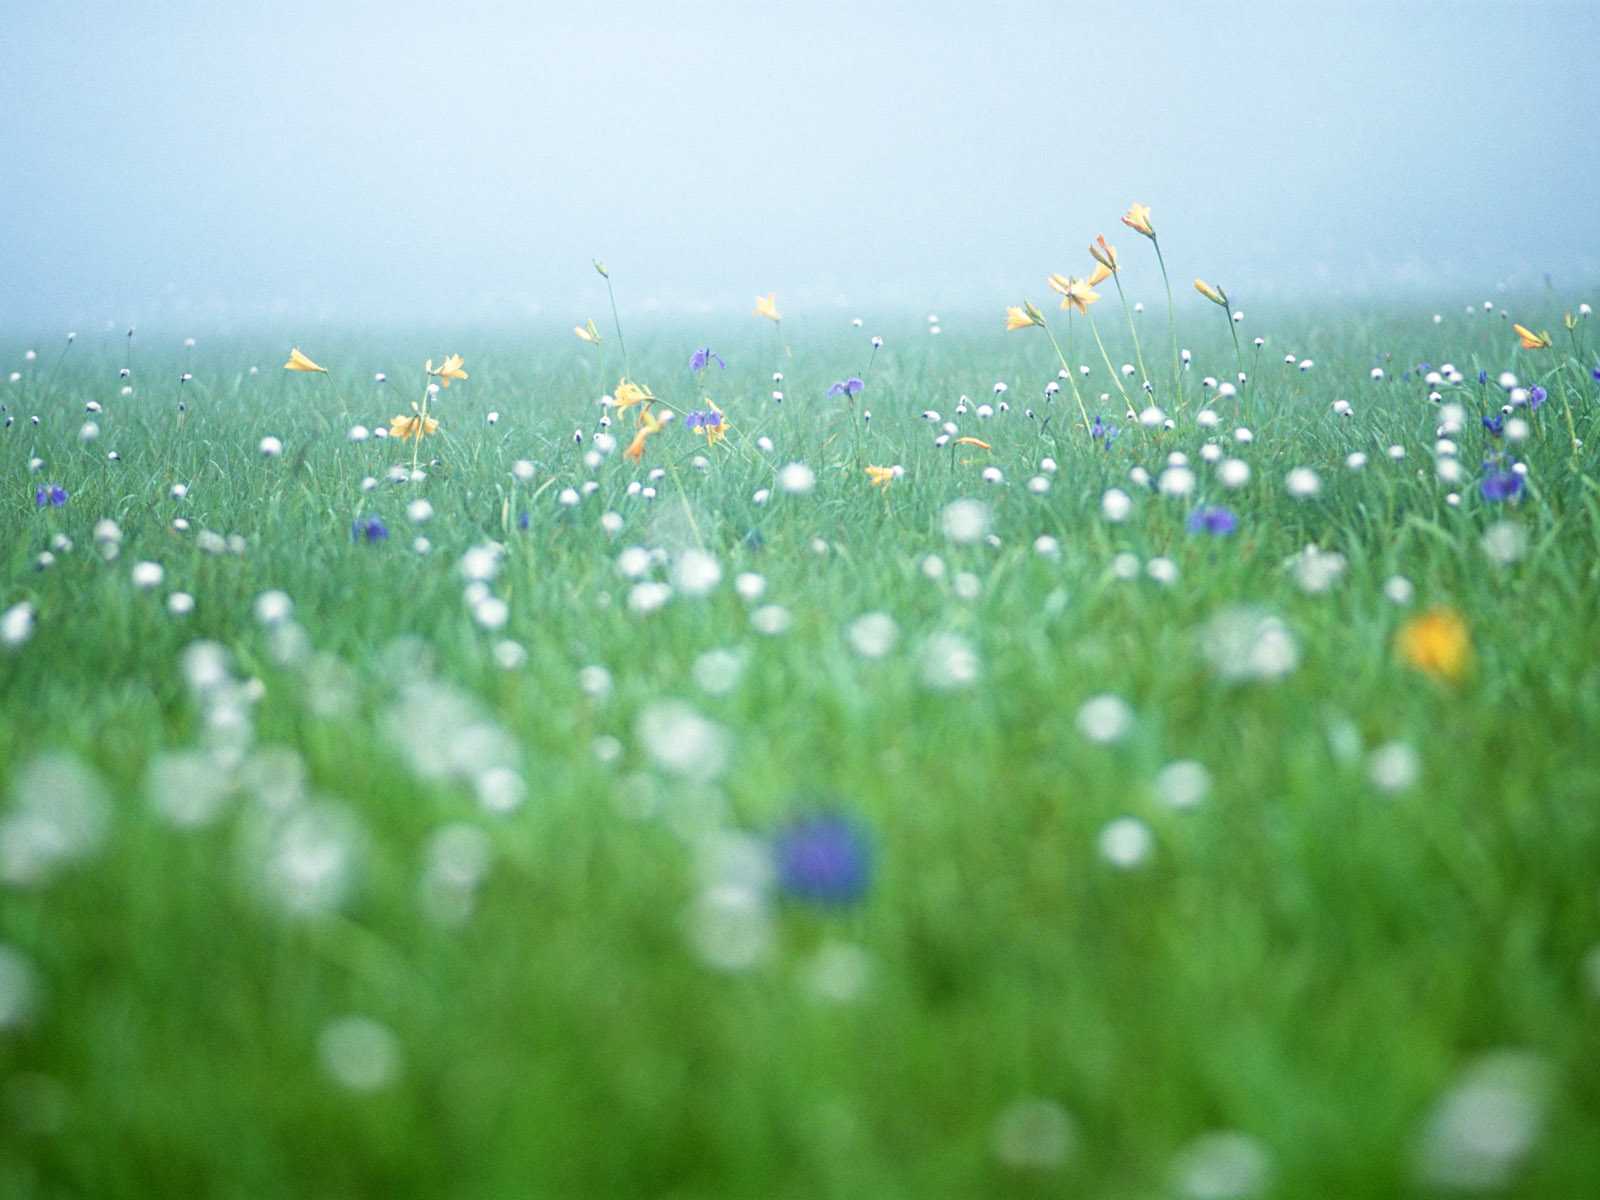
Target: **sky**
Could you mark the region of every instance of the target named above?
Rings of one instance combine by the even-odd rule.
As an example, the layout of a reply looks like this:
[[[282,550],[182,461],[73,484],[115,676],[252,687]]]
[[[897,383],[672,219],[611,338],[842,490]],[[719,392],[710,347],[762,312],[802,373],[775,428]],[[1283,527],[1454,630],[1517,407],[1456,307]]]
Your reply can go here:
[[[1148,203],[1175,277],[1208,276],[1238,295],[1359,296],[1406,290],[1477,299],[1509,287],[1580,288],[1600,279],[1600,121],[1595,121],[1600,2],[1135,2],[747,3],[340,0],[57,2],[16,5],[0,24],[0,152],[9,158],[0,200],[0,333],[148,322],[237,329],[258,321],[561,324],[599,312],[605,294],[590,259],[608,263],[625,309],[691,313],[747,310],[756,292],[777,291],[785,307],[957,308],[1043,297],[1046,272],[1085,273],[1090,238],[1135,239],[1117,220],[1131,200]]]

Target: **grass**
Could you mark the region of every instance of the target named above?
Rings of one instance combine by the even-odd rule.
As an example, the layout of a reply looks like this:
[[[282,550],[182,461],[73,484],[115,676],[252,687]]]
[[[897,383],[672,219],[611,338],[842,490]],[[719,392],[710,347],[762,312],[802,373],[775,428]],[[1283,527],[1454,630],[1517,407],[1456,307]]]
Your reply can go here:
[[[10,1196],[1317,1196],[1433,1195],[1456,1177],[1513,1197],[1578,1196],[1600,1176],[1600,990],[1591,949],[1600,943],[1600,480],[1592,351],[1521,352],[1497,315],[1286,313],[1242,333],[1267,337],[1242,405],[1254,442],[1194,423],[1204,374],[1228,375],[1234,349],[1193,296],[1184,339],[1197,355],[1171,432],[1126,423],[1092,346],[1088,405],[1124,427],[1109,450],[1088,444],[1069,393],[1041,398],[1057,362],[1035,330],[1001,336],[991,319],[886,322],[863,396],[869,428],[824,392],[867,362],[866,330],[767,326],[716,329],[729,369],[704,377],[733,430],[711,453],[678,422],[650,441],[642,468],[614,453],[590,471],[598,397],[621,371],[572,339],[338,337],[303,344],[331,376],[286,375],[277,341],[209,341],[176,353],[135,345],[133,397],[118,396],[123,340],[83,338],[54,369],[48,348],[3,395],[16,424],[0,433],[0,606],[33,605],[32,638],[0,654],[0,872],[3,876],[0,979],[0,1193]],[[858,903],[809,904],[758,878],[773,834],[817,808],[843,810],[871,839],[871,883]],[[410,454],[344,430],[410,410],[425,355],[460,350],[473,377],[438,397],[425,481],[361,488]],[[1529,483],[1519,503],[1490,505],[1476,488],[1504,368],[1551,388],[1522,447]],[[1459,687],[1428,679],[1395,658],[1396,627],[1436,603],[1469,621],[1476,666]],[[1282,619],[1299,653],[1282,678],[1228,681],[1213,621],[1241,604]],[[713,554],[722,582],[639,614],[617,559],[629,545]],[[679,409],[701,403],[684,363],[704,333],[663,324],[629,338],[633,375]],[[1459,507],[1434,473],[1438,408],[1409,369],[1448,360],[1462,370]],[[487,540],[505,545],[491,589],[509,608],[504,629],[480,627],[457,564]],[[1001,378],[1011,411],[959,423],[994,449],[937,449],[921,411],[990,402]],[[72,832],[64,807],[100,790],[105,827],[58,859],[19,811]],[[1210,792],[1192,809],[1163,804],[1156,779],[1176,759],[1204,764]],[[1124,737],[1099,745],[1079,728],[1084,702],[1109,693],[1132,711]],[[981,500],[998,544],[951,542],[943,518],[955,498]],[[1346,562],[1326,591],[1305,592],[1285,563],[1312,543]],[[1189,455],[1195,494],[1173,499],[1129,481],[1134,466],[1159,476],[1173,450]],[[867,612],[890,613],[899,637],[885,657],[864,658],[847,632]],[[1131,815],[1153,836],[1131,867],[1101,853],[1107,824]],[[1253,468],[1248,486],[1225,493],[1199,450],[1213,436]],[[1379,787],[1373,755],[1393,743],[1415,752],[1415,781]],[[201,639],[226,648],[231,683],[187,683]],[[1198,503],[1227,503],[1239,518],[1230,538],[1185,531]],[[1497,566],[1481,542],[1507,519],[1527,536],[1519,561]],[[947,634],[969,650],[979,673],[967,686],[930,687],[951,665]],[[1148,360],[1165,386],[1165,320],[1143,316]],[[773,482],[789,460],[815,470],[814,492],[791,496]],[[252,606],[275,588],[293,599],[290,621],[263,625]],[[1320,495],[1291,499],[1283,479],[1302,465],[1319,472]],[[1517,1084],[1473,1090],[1473,1072],[1511,1061]],[[102,517],[120,526],[120,554],[106,562],[92,532]],[[242,535],[243,553],[205,553],[199,531]],[[905,466],[886,493],[867,486],[865,464]],[[1109,487],[1134,497],[1125,523],[1100,515]],[[1107,347],[1131,359],[1122,326],[1102,304]],[[89,400],[104,404],[98,441],[77,438]],[[352,520],[386,521],[386,542],[354,541]],[[162,564],[159,587],[132,586],[137,561]],[[1046,455],[1060,464],[1043,495],[1027,487]],[[35,508],[44,482],[69,490],[66,506]],[[1450,1117],[1462,1095],[1479,1098],[1479,1124]],[[654,501],[624,490],[660,466]],[[1384,597],[1393,575],[1413,584],[1409,606]],[[1178,572],[1165,586],[1142,569],[1160,555]],[[599,488],[569,508],[557,496],[590,478]],[[759,601],[734,587],[746,571],[766,581]],[[434,514],[417,528],[405,510],[420,495]],[[187,617],[164,606],[178,589],[196,598]]]

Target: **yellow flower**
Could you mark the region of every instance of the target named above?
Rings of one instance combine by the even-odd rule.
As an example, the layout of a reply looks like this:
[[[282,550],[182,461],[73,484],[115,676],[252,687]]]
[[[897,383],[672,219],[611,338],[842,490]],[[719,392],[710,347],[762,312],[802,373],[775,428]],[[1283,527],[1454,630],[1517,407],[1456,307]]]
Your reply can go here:
[[[1113,271],[1101,263],[1097,263],[1086,282],[1089,287],[1096,287],[1112,275]]]
[[[665,428],[665,423],[654,415],[647,406],[641,410],[639,427],[633,439],[623,454],[631,462],[637,463],[642,460],[647,439]]]
[[[613,396],[613,406],[620,413],[637,404],[652,402],[655,398],[648,388],[624,379],[620,380]]]
[[[573,332],[579,339],[592,344],[599,344],[602,339],[593,320],[589,319],[585,324],[575,326]]]
[[[1042,314],[1029,302],[1022,306],[1011,306],[1007,308],[1005,327],[1007,331],[1014,331],[1020,329],[1043,324]]]
[[[433,418],[417,415],[398,415],[391,418],[389,436],[403,440],[420,440],[421,436],[431,435],[436,432],[439,423]]]
[[[1196,278],[1194,282],[1195,290],[1205,298],[1218,305],[1227,308],[1228,302],[1225,293],[1201,279]]]
[[[987,451],[992,449],[990,444],[974,437],[968,436],[964,436],[955,439],[954,445],[965,445],[977,447]]]
[[[1062,309],[1072,308],[1081,313],[1087,314],[1088,306],[1099,299],[1098,293],[1094,292],[1090,281],[1073,279],[1053,274],[1050,278],[1051,287],[1063,295]]]
[[[776,306],[775,293],[768,293],[765,297],[757,296],[754,315],[776,322],[781,321],[781,316]]]
[[[1531,350],[1549,348],[1552,344],[1552,339],[1548,332],[1535,333],[1521,324],[1513,324],[1513,331],[1519,336],[1521,348]]]
[[[1089,248],[1090,255],[1106,270],[1108,274],[1117,272],[1118,267],[1118,258],[1115,248],[1108,244],[1103,235],[1098,235]]]
[[[291,349],[289,360],[284,365],[284,369],[300,372],[311,372],[326,373],[326,368],[319,366],[295,347]]]
[[[1148,205],[1137,203],[1131,203],[1127,212],[1122,218],[1122,222],[1128,227],[1149,238],[1154,239],[1156,235],[1150,220],[1150,209]]]
[[[890,467],[873,466],[869,465],[864,468],[872,486],[887,490],[894,478],[894,469]]]
[[[1400,655],[1413,667],[1431,676],[1452,683],[1459,682],[1467,672],[1472,662],[1472,649],[1468,627],[1463,617],[1451,608],[1437,607],[1406,622],[1396,634],[1396,647]]]
[[[461,355],[451,355],[446,358],[439,368],[435,371],[431,358],[425,364],[425,371],[428,375],[440,378],[444,387],[448,388],[452,379],[465,380],[469,378],[469,374],[462,369],[464,360]]]

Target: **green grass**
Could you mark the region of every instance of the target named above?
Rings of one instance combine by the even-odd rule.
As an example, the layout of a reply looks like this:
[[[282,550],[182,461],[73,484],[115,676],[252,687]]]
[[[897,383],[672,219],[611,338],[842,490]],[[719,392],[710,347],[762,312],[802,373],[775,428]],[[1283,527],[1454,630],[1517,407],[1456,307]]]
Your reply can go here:
[[[34,606],[32,639],[0,654],[0,812],[70,801],[79,784],[18,788],[38,755],[63,754],[97,776],[109,809],[99,843],[31,883],[36,847],[14,821],[0,839],[0,939],[28,964],[34,1003],[0,1032],[0,1193],[10,1197],[508,1196],[837,1197],[1230,1195],[1183,1187],[1178,1156],[1201,1134],[1238,1131],[1269,1160],[1271,1197],[1434,1195],[1416,1166],[1432,1120],[1482,1055],[1510,1048],[1543,1071],[1542,1090],[1490,1093],[1491,1125],[1529,1094],[1543,1121],[1492,1194],[1568,1198],[1600,1178],[1600,990],[1584,962],[1600,939],[1600,432],[1591,352],[1520,353],[1499,316],[1284,314],[1244,325],[1253,444],[1235,447],[1236,399],[1211,435],[1194,424],[1204,374],[1228,375],[1233,355],[1212,309],[1190,296],[1185,341],[1197,353],[1170,433],[1128,426],[1118,401],[1088,404],[1125,427],[1108,451],[1087,444],[1070,393],[1040,398],[1057,362],[1035,330],[1003,336],[988,313],[929,337],[915,318],[852,331],[843,320],[788,323],[789,358],[764,322],[713,331],[731,367],[707,380],[733,431],[698,470],[699,440],[677,423],[650,442],[643,469],[614,454],[589,471],[598,397],[621,371],[572,339],[303,337],[329,378],[282,373],[286,338],[135,349],[133,397],[118,396],[121,338],[83,338],[56,369],[48,345],[2,396],[16,423],[0,436],[0,608]],[[874,874],[860,903],[820,907],[767,890],[701,939],[695,917],[719,883],[790,818],[824,804],[870,829]],[[1527,444],[1528,490],[1515,506],[1491,506],[1476,490],[1496,388],[1475,383],[1479,367],[1549,384]],[[410,409],[425,356],[460,350],[473,377],[440,396],[425,482],[360,487],[410,454],[344,433]],[[308,811],[353,866],[337,903],[297,916],[266,873],[274,837]],[[1298,644],[1298,666],[1278,680],[1227,682],[1206,656],[1208,623],[1239,604],[1280,617]],[[616,561],[624,546],[698,546],[721,563],[720,586],[638,615]],[[1430,681],[1394,658],[1396,626],[1433,603],[1455,606],[1470,623],[1477,664],[1459,688]],[[353,1014],[380,1023],[399,1062],[374,1091],[344,1087],[318,1051],[328,1023]],[[484,831],[490,860],[466,912],[424,897],[429,847],[446,826]],[[634,375],[680,409],[700,403],[684,364],[705,333],[662,325],[630,340]],[[1435,406],[1407,369],[1424,360],[1462,370],[1459,508],[1434,475]],[[641,734],[641,717],[675,699],[714,725],[711,749],[675,773]],[[463,597],[462,553],[491,539],[506,547],[492,591],[510,606],[503,630],[480,629]],[[1003,378],[1011,412],[960,423],[994,450],[937,451],[921,411],[989,401]],[[1027,1100],[1046,1128],[1066,1114],[1069,1152],[1032,1167],[995,1151]],[[227,648],[235,681],[260,680],[260,698],[188,687],[183,651],[202,638]],[[930,638],[964,638],[980,665],[972,685],[940,692],[924,680]],[[1156,773],[1183,758],[1211,773],[1207,799],[1182,812],[1160,803]],[[888,337],[867,378],[864,447],[828,384],[862,369],[871,332]],[[1102,746],[1078,730],[1080,706],[1109,692],[1132,707],[1127,736]],[[1148,858],[1122,870],[1099,853],[1101,830],[1128,815],[1154,833]],[[998,545],[950,543],[941,514],[961,496],[986,503]],[[1347,560],[1327,592],[1305,593],[1284,563],[1310,543]],[[1158,476],[1172,450],[1190,455],[1195,496],[1167,499],[1128,481],[1135,465]],[[1370,754],[1392,741],[1415,749],[1418,779],[1397,792],[1374,786]],[[527,795],[512,812],[486,811],[474,776],[498,762],[521,774]],[[846,629],[866,612],[890,613],[900,637],[881,660],[857,654]],[[1252,465],[1250,484],[1226,494],[1199,455],[1209,435]],[[288,593],[305,646],[258,623],[251,607],[270,588]],[[228,793],[197,827],[176,827],[154,798],[203,799],[200,783]],[[696,660],[719,648],[739,655],[738,681],[716,695],[696,683]],[[1227,539],[1185,532],[1197,503],[1228,503],[1240,525]],[[1502,519],[1527,533],[1521,560],[1496,566],[1480,541]],[[152,760],[194,750],[198,785],[151,784]],[[1115,577],[1122,552],[1175,563],[1175,583]],[[1165,322],[1141,317],[1156,384],[1167,384]],[[817,473],[811,495],[777,491],[774,470],[797,459]],[[1283,480],[1298,465],[1321,474],[1320,496],[1292,500]],[[1104,521],[1099,498],[1114,485],[1135,497],[1126,523]],[[350,522],[367,513],[388,522],[387,543],[357,544]],[[104,562],[92,531],[102,517],[120,525],[120,556]],[[1110,301],[1099,308],[1112,355],[1132,358]],[[202,552],[200,530],[243,536],[243,554]],[[34,488],[53,480],[72,493],[64,508],[35,509]],[[868,487],[862,464],[905,466],[886,494]],[[666,467],[653,502],[624,492],[652,467]],[[787,609],[786,632],[758,633],[752,609]],[[104,404],[97,442],[77,439],[88,400]],[[1027,488],[1045,455],[1060,463],[1046,495]],[[162,564],[160,587],[135,589],[133,563]],[[610,694],[586,694],[579,672],[606,667]],[[47,571],[34,566],[57,532],[73,541]],[[1415,586],[1408,608],[1383,596],[1396,573]],[[741,935],[755,939],[749,965],[722,969]],[[589,478],[600,487],[568,509],[557,494]],[[741,571],[765,577],[761,601],[739,597]],[[418,495],[435,509],[421,530],[405,514]],[[165,609],[177,589],[196,597],[188,617]],[[495,656],[507,639],[527,656],[508,670]],[[1317,360],[1306,374],[1280,365],[1287,350]]]

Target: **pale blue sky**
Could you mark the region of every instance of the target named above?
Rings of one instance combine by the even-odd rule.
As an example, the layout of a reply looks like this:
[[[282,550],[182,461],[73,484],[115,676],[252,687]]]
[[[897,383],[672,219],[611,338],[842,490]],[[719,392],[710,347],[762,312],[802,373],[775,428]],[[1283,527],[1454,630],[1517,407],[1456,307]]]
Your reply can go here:
[[[1600,122],[1594,121],[1600,3],[958,3],[543,3],[267,2],[31,2],[0,22],[0,120],[8,166],[0,198],[0,323],[19,333],[138,320],[235,327],[280,313],[322,320],[562,322],[597,309],[591,254],[612,264],[630,307],[745,309],[757,290],[776,289],[787,304],[952,308],[1040,294],[1045,271],[1083,269],[1093,233],[1124,234],[1116,219],[1130,199],[1151,203],[1176,276],[1216,276],[1235,290],[1374,292],[1400,283],[1485,297],[1498,285],[1583,285],[1600,278]]]

